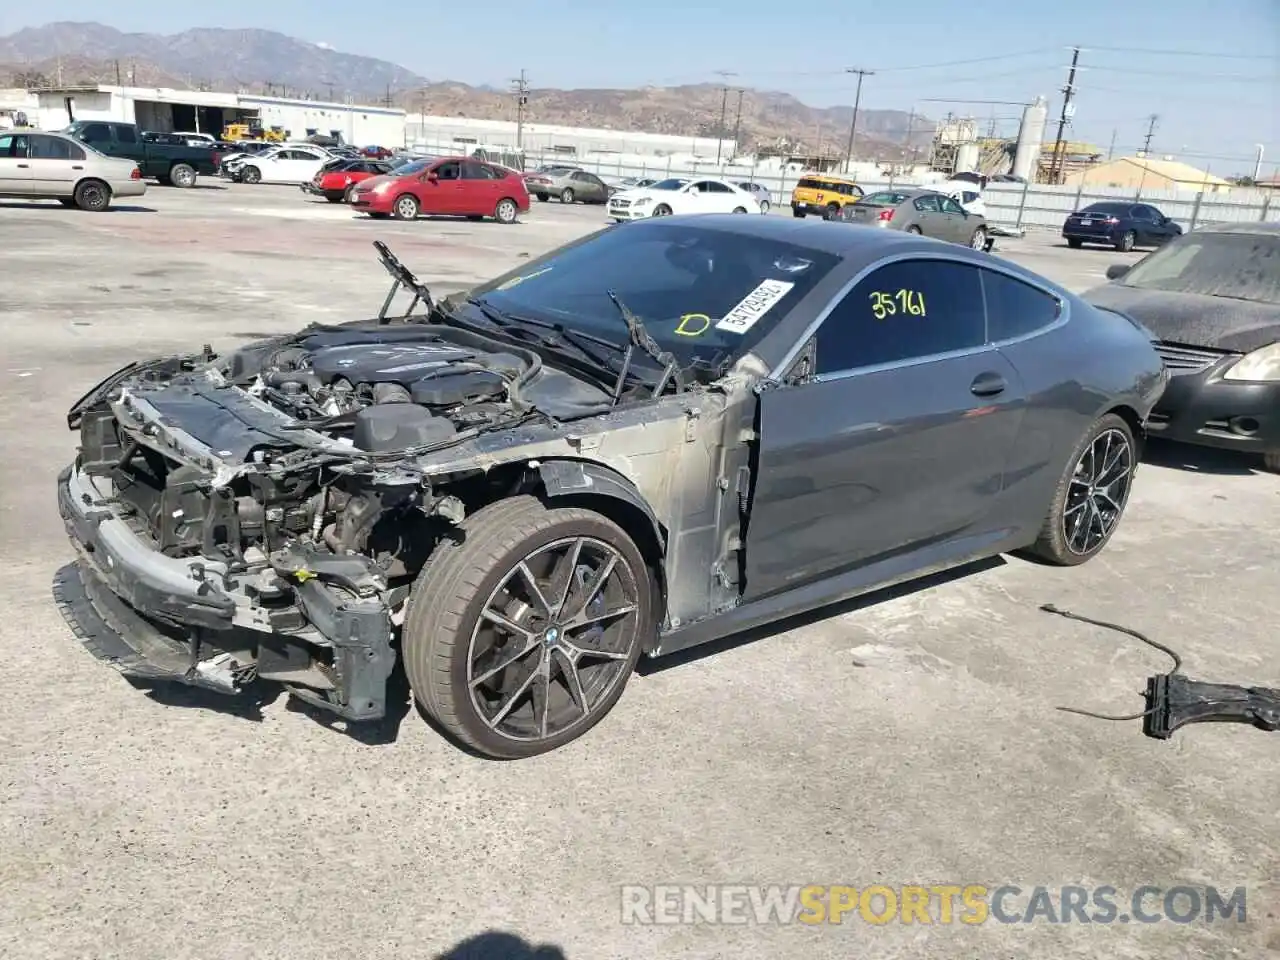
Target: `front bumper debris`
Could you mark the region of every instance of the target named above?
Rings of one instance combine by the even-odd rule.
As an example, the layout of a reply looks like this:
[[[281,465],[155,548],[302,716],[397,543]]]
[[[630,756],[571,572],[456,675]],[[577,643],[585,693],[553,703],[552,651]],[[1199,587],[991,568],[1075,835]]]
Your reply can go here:
[[[322,582],[320,577],[291,585],[293,605],[262,605],[261,577],[229,570],[226,563],[204,557],[178,559],[162,555],[133,531],[118,503],[102,498],[87,475],[74,464],[58,476],[58,506],[79,559],[58,572],[53,589],[58,608],[86,649],[125,675],[139,680],[176,682],[236,695],[256,678],[282,682],[295,697],[352,721],[377,720],[385,715],[386,682],[395,662],[389,609],[379,597],[358,597]]]

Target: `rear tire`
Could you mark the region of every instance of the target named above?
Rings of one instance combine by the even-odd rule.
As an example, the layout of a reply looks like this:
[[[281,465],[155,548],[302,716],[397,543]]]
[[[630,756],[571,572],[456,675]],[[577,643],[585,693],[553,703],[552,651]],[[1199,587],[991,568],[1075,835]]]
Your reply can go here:
[[[793,217],[798,218],[804,218],[806,215],[806,211],[802,209],[793,206],[792,209],[793,213]]]
[[[189,188],[194,187],[197,181],[197,171],[191,166],[184,163],[176,163],[169,171],[168,180],[172,185],[181,188]]]
[[[541,202],[547,202],[549,198],[547,193],[537,193],[536,198]]]
[[[1055,491],[1046,517],[1036,542],[1021,553],[1026,557],[1056,566],[1072,566],[1086,562],[1104,548],[1119,525],[1127,505],[1138,460],[1138,450],[1132,429],[1121,416],[1108,413],[1094,423],[1073,452]]]
[[[1083,245],[1083,241],[1078,239],[1073,239],[1069,238],[1067,241],[1069,247],[1073,249],[1080,249]]]
[[[111,190],[107,184],[98,180],[84,180],[75,188],[74,201],[76,206],[83,210],[93,212],[102,212],[108,208],[111,198]]]
[[[1136,245],[1136,234],[1132,231],[1126,231],[1115,245],[1115,249],[1120,252],[1129,252],[1133,250]]]
[[[915,225],[913,225],[907,228],[906,233],[915,235],[919,236],[922,235],[922,231],[920,227]]]
[[[565,188],[561,193],[559,198],[561,203],[572,204],[575,198],[574,191],[570,188]]]
[[[515,223],[518,215],[518,207],[515,201],[510,198],[504,198],[497,203],[494,212],[494,219],[500,223],[505,225],[509,225]]]
[[[243,168],[240,173],[240,182],[248,184],[257,184],[261,183],[262,176],[259,168],[251,165]]]
[[[970,239],[969,244],[970,248],[976,250],[984,250],[987,244],[987,234],[984,228],[979,227],[975,230]]]
[[[343,194],[329,192],[324,195],[326,200],[330,203],[334,203],[335,204],[344,202],[345,198]]]
[[[583,735],[608,713],[621,695],[655,623],[653,579],[634,543],[614,522],[585,508],[550,508],[532,496],[519,496],[486,506],[462,522],[465,537],[442,541],[414,585],[402,633],[403,662],[413,693],[428,715],[461,744],[494,759],[517,759],[547,752]],[[591,589],[606,557],[613,562],[597,590]],[[602,629],[594,635],[590,626],[573,624],[593,615]]]
[[[824,220],[833,221],[839,218],[840,214],[840,206],[836,204],[830,204],[825,208],[824,215]]]
[[[734,214],[746,214],[747,212],[746,208],[742,207],[737,207],[731,212]]]

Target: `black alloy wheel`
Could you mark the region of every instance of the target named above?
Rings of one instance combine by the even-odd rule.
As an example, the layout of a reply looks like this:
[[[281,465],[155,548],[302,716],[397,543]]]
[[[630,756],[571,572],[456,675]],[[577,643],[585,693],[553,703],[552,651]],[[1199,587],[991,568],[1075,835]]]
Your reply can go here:
[[[1097,421],[1073,453],[1067,469],[1060,480],[1038,539],[1025,553],[1032,557],[1054,565],[1069,566],[1085,562],[1100,552],[1115,532],[1126,508],[1139,458],[1138,447],[1129,424],[1117,414],[1106,414]]]
[[[581,736],[607,713],[621,695],[652,625],[653,578],[637,548],[625,533],[605,517],[583,508],[550,508],[534,497],[520,496],[492,504],[465,520],[463,540],[442,542],[414,588],[402,636],[405,669],[418,701],[449,735],[486,756],[503,759],[527,757],[551,750]]]

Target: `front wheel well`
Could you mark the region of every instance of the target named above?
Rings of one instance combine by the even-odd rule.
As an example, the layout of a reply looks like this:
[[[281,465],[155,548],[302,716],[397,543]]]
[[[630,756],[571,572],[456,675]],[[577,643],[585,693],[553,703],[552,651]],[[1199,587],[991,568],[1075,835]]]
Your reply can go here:
[[[1120,404],[1103,411],[1099,416],[1104,416],[1108,414],[1114,414],[1122,418],[1130,428],[1138,448],[1137,452],[1140,459],[1144,449],[1147,438],[1142,419],[1135,409],[1125,404]]]

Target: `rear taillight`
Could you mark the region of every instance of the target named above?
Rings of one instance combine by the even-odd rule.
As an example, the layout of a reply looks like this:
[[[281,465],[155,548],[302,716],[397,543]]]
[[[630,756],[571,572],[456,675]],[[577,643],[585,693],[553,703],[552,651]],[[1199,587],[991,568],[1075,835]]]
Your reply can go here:
[[[884,209],[878,215],[878,221],[888,222],[892,220],[894,215],[894,210],[890,209]]]
[[[135,166],[132,170],[130,176],[130,180],[141,180],[142,176],[139,168]]]

